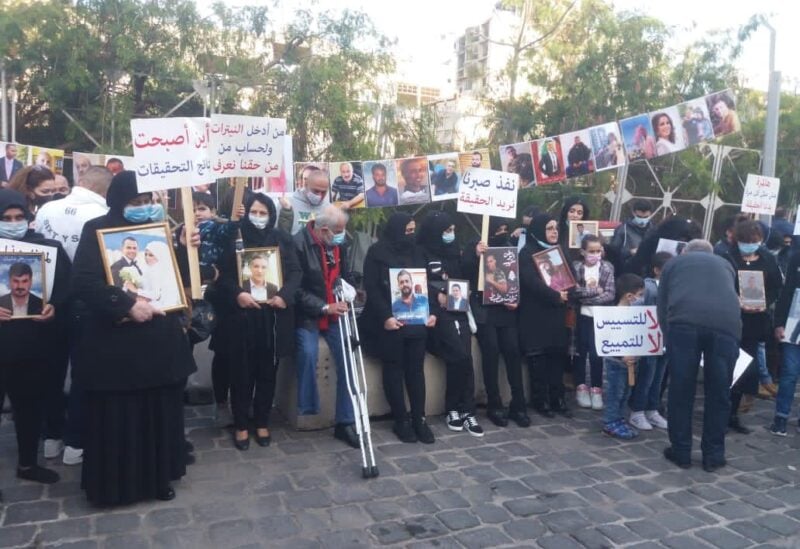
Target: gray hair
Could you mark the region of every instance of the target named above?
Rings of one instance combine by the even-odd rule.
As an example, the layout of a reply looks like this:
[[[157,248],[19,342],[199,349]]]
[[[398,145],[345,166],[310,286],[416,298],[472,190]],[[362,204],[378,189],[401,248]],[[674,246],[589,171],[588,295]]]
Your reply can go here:
[[[110,170],[103,166],[91,166],[82,174],[77,182],[78,186],[83,187],[102,196],[106,196],[112,178],[112,174]]]
[[[696,252],[713,253],[713,247],[711,243],[707,240],[703,239],[694,239],[689,241],[685,247],[683,253]]]
[[[346,226],[350,216],[340,208],[334,205],[328,205],[315,217],[315,227],[320,228],[325,228],[334,229],[342,220]]]

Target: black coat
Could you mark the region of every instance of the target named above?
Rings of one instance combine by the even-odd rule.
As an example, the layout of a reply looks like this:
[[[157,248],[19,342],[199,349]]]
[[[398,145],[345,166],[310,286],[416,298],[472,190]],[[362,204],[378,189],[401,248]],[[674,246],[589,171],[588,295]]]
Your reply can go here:
[[[561,301],[559,292],[552,289],[544,282],[532,259],[532,255],[544,249],[529,236],[519,255],[520,291],[519,320],[519,328],[522,352],[526,355],[534,355],[556,350],[563,351],[567,347],[566,312],[566,304]]]

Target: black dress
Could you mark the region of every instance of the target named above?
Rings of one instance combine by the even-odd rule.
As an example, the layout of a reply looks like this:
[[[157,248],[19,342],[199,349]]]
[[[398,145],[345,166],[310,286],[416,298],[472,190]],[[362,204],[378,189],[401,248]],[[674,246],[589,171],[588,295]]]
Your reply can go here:
[[[168,491],[170,482],[185,475],[182,389],[186,378],[196,369],[178,311],[141,323],[127,319],[128,312],[135,303],[133,298],[107,282],[96,230],[130,225],[121,214],[125,206],[137,193],[133,172],[121,172],[112,182],[107,199],[109,214],[87,222],[84,227],[73,265],[73,297],[79,302],[80,324],[75,344],[74,377],[86,391],[86,417],[82,477],[81,484],[90,502],[99,505],[120,505],[158,497]]]

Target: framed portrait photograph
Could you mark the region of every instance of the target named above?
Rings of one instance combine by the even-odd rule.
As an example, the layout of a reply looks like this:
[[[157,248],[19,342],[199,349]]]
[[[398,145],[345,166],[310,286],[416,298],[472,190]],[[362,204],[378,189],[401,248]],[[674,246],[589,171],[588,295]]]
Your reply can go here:
[[[398,179],[399,205],[414,204],[426,204],[430,202],[430,193],[428,161],[427,157],[421,156],[395,160],[396,168],[396,172]]]
[[[576,283],[560,246],[559,246],[533,254],[532,257],[535,265],[542,278],[549,287],[554,290],[559,292],[574,287]]]
[[[11,311],[12,320],[31,318],[42,314],[44,308],[47,303],[46,287],[45,257],[43,253],[20,252],[0,252],[0,307]]]
[[[518,250],[514,247],[498,247],[496,248],[489,248],[483,253],[484,277],[483,304],[516,304],[519,300]]]
[[[398,184],[394,160],[382,161],[369,161],[363,162],[363,171],[366,191],[365,194],[367,208],[398,206]]]
[[[766,309],[764,278],[762,271],[748,270],[738,270],[739,293],[741,306],[751,309],[762,310]]]
[[[579,221],[573,220],[569,222],[569,248],[574,248],[579,249],[585,236],[590,235],[599,236],[599,222],[595,221]]]
[[[457,312],[466,312],[468,309],[469,289],[469,284],[468,280],[450,279],[447,282],[447,310]]]
[[[460,184],[462,180],[462,174],[457,153],[447,153],[428,156],[431,186],[432,201],[437,201],[453,199],[457,199]]]
[[[107,229],[99,229],[97,233],[103,259],[108,284],[118,287],[136,299],[146,301],[166,312],[184,309],[187,303],[179,270],[174,253],[171,235],[167,222]]]
[[[428,287],[427,282],[427,271],[423,268],[412,268],[404,269],[396,268],[390,270],[390,289],[393,315],[396,319],[404,324],[415,325],[425,325],[429,315]]]
[[[246,292],[252,295],[255,300],[260,303],[265,303],[277,294],[283,284],[280,251],[278,247],[265,247],[261,248],[246,248],[238,255],[239,259],[238,269],[239,275],[239,285]]]

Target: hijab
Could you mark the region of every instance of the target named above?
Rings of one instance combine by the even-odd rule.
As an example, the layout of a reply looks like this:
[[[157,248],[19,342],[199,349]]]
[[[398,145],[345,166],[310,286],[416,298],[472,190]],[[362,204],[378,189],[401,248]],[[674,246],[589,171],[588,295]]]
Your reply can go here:
[[[383,240],[388,248],[392,251],[399,253],[408,253],[414,246],[414,235],[406,235],[405,231],[408,224],[414,220],[412,216],[404,212],[396,212],[390,216],[384,229],[383,234]]]
[[[22,210],[25,216],[26,220],[31,221],[33,217],[32,213],[28,210],[26,197],[23,194],[15,190],[7,188],[2,188],[0,191],[0,215],[4,214],[9,208],[18,208]]]
[[[124,210],[127,204],[141,194],[145,194],[149,195],[152,193],[139,193],[137,186],[136,176],[135,172],[128,170],[124,170],[115,175],[112,179],[106,197],[106,203],[109,208],[109,212],[105,215],[113,225],[135,225],[124,218]]]
[[[539,250],[545,249],[539,242],[545,243],[548,246],[556,245],[547,242],[546,235],[546,227],[550,222],[556,220],[553,216],[547,213],[543,213],[535,216],[527,230],[526,247],[531,246]]]
[[[510,229],[510,222],[508,219],[497,217],[491,217],[489,223],[489,234],[487,243],[489,247],[501,247],[510,246],[510,230],[508,230],[504,234],[498,235],[495,234],[501,226],[505,226]]]
[[[274,241],[268,240],[268,236],[275,226],[277,219],[276,208],[272,200],[268,195],[261,193],[252,193],[245,199],[245,214],[241,220],[241,233],[246,247],[259,247],[271,245]],[[250,209],[256,201],[266,206],[269,218],[265,229],[258,229],[249,219]]]
[[[445,243],[442,238],[444,231],[454,224],[452,217],[446,212],[439,210],[429,212],[422,221],[417,236],[417,243],[430,255],[439,259],[454,258],[460,257],[460,248],[456,241],[449,243]]]

